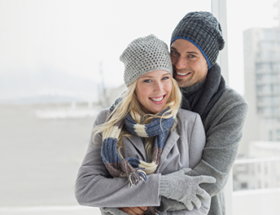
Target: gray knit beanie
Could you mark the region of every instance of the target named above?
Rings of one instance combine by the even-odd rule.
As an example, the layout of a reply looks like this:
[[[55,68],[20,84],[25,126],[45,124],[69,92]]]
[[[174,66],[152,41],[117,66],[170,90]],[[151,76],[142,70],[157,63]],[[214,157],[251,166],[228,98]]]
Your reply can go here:
[[[124,75],[124,81],[127,86],[132,83],[138,78],[142,75],[152,71],[159,70],[164,70],[172,74],[172,65],[170,56],[167,44],[162,41],[155,36],[151,34],[151,35],[145,37],[141,37],[132,41],[124,51],[120,57],[120,59],[124,64],[125,68]]]
[[[223,50],[225,42],[222,35],[222,30],[220,24],[217,20],[211,13],[207,12],[191,12],[186,14],[184,18],[180,21],[174,30],[171,39],[171,44],[177,39],[184,39],[189,41],[195,45],[203,54],[206,60],[208,65],[209,70],[216,62],[218,56],[219,50]]]

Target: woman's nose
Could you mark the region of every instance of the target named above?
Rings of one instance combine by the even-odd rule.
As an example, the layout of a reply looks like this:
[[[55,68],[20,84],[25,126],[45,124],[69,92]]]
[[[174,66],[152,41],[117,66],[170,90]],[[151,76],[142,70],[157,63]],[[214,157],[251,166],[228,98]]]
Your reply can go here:
[[[155,91],[162,91],[163,87],[163,84],[159,81],[155,83]]]

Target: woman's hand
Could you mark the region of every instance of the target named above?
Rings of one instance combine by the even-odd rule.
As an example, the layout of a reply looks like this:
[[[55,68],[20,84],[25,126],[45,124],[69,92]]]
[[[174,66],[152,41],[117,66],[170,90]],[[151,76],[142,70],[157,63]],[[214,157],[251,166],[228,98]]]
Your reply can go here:
[[[126,213],[130,215],[141,215],[143,214],[146,209],[147,211],[147,207],[122,207],[124,208],[119,208],[119,210],[121,210]]]

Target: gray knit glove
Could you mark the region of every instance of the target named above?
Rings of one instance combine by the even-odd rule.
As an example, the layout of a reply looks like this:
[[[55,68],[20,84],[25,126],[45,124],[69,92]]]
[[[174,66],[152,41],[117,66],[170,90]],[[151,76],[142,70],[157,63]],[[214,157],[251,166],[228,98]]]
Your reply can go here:
[[[186,209],[186,207],[183,203],[176,201],[178,200],[169,199],[163,196],[161,196],[161,202],[159,207],[157,207],[158,210],[162,212],[173,211],[177,211]]]
[[[203,189],[199,187],[199,184],[204,183],[215,183],[216,179],[210,176],[189,176],[185,174],[191,169],[185,168],[179,171],[166,175],[161,175],[160,188],[160,195],[183,203],[188,210],[193,210],[195,206],[198,210],[201,206],[201,202],[212,197]]]

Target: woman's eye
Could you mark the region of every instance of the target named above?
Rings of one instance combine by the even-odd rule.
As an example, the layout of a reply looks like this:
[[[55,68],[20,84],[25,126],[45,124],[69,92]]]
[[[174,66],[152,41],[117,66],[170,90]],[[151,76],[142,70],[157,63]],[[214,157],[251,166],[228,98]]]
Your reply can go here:
[[[167,76],[165,78],[164,76],[162,80],[166,80],[170,78]]]
[[[145,80],[142,82],[149,83],[152,81],[149,79]]]

